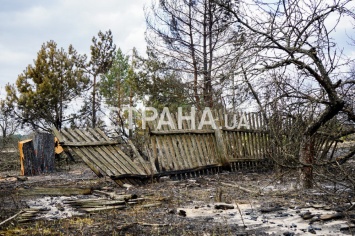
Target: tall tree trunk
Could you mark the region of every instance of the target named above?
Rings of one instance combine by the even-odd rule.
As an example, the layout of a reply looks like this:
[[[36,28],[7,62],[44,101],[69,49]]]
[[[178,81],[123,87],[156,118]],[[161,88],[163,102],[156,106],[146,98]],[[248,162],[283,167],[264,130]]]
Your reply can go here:
[[[311,135],[305,134],[302,139],[300,146],[300,161],[303,166],[300,171],[300,183],[303,189],[308,189],[313,187],[313,166],[315,158],[315,142],[314,135]]]
[[[207,30],[208,18],[207,13],[208,15],[207,9],[208,5],[207,4],[207,0],[205,0],[204,5],[206,6],[204,6],[203,33],[203,89],[204,105],[208,107],[209,105],[208,100],[209,102],[208,91],[208,70],[207,49],[207,40],[208,34]]]
[[[300,146],[300,154],[299,158],[300,162],[303,166],[300,172],[300,176],[301,184],[303,188],[313,188],[313,165],[315,158],[315,152],[314,147],[315,143],[314,136],[321,126],[323,125],[337,115],[344,106],[345,102],[338,98],[334,94],[332,98],[329,94],[332,104],[330,105],[320,114],[316,120],[309,125],[304,133]]]
[[[214,19],[213,18],[213,14],[212,9],[211,0],[208,0],[208,17],[209,15],[208,22],[209,26],[208,30],[209,40],[209,53],[208,70],[207,85],[208,89],[207,94],[208,92],[208,101],[209,107],[213,108],[213,103],[212,84],[212,73],[213,53],[213,46],[212,39],[213,35],[212,28]]]
[[[193,36],[193,33],[192,28],[193,30],[192,23],[192,18],[193,20],[192,13],[192,7],[191,0],[189,6],[189,31],[191,50],[192,63],[193,65],[194,75],[193,88],[195,101],[198,109],[200,108],[200,98],[198,92],[198,70],[196,58],[195,47]]]
[[[92,128],[95,128],[96,126],[96,75],[94,75],[93,88],[93,92],[92,109]]]
[[[60,105],[59,118],[57,122],[56,127],[59,130],[61,130],[61,126],[63,121],[63,101],[64,97],[63,90],[61,87],[60,96]]]

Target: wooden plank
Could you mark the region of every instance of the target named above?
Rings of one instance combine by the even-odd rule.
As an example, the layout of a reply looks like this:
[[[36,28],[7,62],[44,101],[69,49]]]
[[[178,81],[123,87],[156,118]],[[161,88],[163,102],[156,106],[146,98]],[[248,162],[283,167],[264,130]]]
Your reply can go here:
[[[229,158],[236,158],[238,155],[238,144],[235,138],[236,136],[236,132],[223,131],[223,134],[224,132],[227,138],[228,136],[228,141],[230,148],[230,150],[228,154],[229,156]]]
[[[171,136],[166,135],[166,133],[164,135],[160,137],[161,143],[164,149],[165,155],[164,159],[166,166],[167,170],[171,170],[178,169],[175,152],[174,152],[171,139]],[[162,127],[161,125],[162,132],[171,132],[167,125],[163,125]]]
[[[250,158],[251,154],[250,156],[250,151],[248,136],[246,132],[241,132],[243,141],[244,155],[244,157],[246,157]]]
[[[267,150],[266,149],[266,134],[264,133],[259,133],[260,143],[260,157],[261,159],[266,157]],[[258,129],[263,130],[267,130],[267,125],[264,121],[264,120],[263,116],[261,112],[259,112],[258,115],[259,124]]]
[[[121,143],[117,141],[97,141],[95,142],[65,142],[61,145],[64,146],[71,146],[80,147],[93,146],[97,146],[112,145],[116,145]]]
[[[217,155],[216,157],[219,163],[224,163],[226,160],[227,154],[227,150],[225,138],[223,134],[223,130],[222,130],[219,128],[223,126],[222,125],[219,120],[216,123],[217,129],[215,129],[215,131],[214,138],[216,139],[217,147]],[[212,163],[213,162],[211,158],[209,158],[208,161],[208,163]],[[223,114],[219,114],[219,117],[223,116],[221,115]],[[206,155],[210,155],[213,153],[209,152],[211,153]],[[207,146],[207,152],[209,148]],[[210,141],[209,144],[211,145]]]
[[[187,168],[193,168],[194,166],[192,159],[192,155],[189,149],[188,144],[188,140],[189,136],[188,134],[185,134],[181,135],[181,145],[184,152],[184,157],[186,162]]]
[[[217,141],[214,136],[211,135],[212,145],[213,143],[213,149],[212,149],[214,154],[213,154],[216,158],[217,154]],[[216,163],[216,160],[214,160],[214,163]]]
[[[150,137],[154,139],[155,141],[157,152],[157,158],[155,161],[155,165],[159,173],[168,169],[169,169],[168,165],[166,164],[167,162],[166,158],[168,158],[166,152],[165,147],[162,142],[163,140],[162,141],[163,136],[159,136],[155,135],[150,132],[149,133]],[[157,120],[155,120],[150,122],[153,129],[156,129],[157,125]]]
[[[103,152],[104,152],[108,155],[109,159],[108,161],[117,169],[120,170],[124,170],[121,174],[131,173],[136,174],[144,174],[145,172],[139,169],[139,167],[135,165],[129,157],[122,151],[120,149],[118,146],[114,146],[110,145],[112,146],[100,146]],[[89,129],[89,132],[94,136],[105,139],[106,141],[110,140],[101,130],[97,129]]]
[[[123,209],[127,208],[127,206],[119,205],[117,206],[108,206],[93,208],[82,208],[79,210],[85,211],[87,213],[99,212],[108,210],[117,209]]]
[[[19,189],[18,191],[21,196],[43,195],[56,196],[61,196],[80,195],[88,195],[92,193],[92,189],[90,188],[75,188],[64,186],[62,187],[38,187],[27,189]]]
[[[252,134],[248,132],[247,134],[246,132],[246,134],[248,141],[247,143],[248,145],[250,156],[252,158],[254,158],[254,147],[253,138]],[[249,127],[252,127],[251,114],[249,113],[244,113],[247,118],[247,119],[249,123]]]
[[[215,132],[212,130],[158,130],[160,131],[155,130],[154,131],[150,131],[150,134],[157,135],[169,135],[186,134],[212,134]]]
[[[209,162],[210,164],[214,164],[219,163],[218,155],[217,150],[217,146],[216,137],[213,135],[208,135],[208,142],[207,149],[209,157]],[[227,153],[225,153],[226,156],[224,157],[225,159],[227,158]]]
[[[88,147],[77,147],[79,148],[90,151],[95,159],[102,164],[102,169],[110,170],[108,171],[110,172],[106,172],[108,176],[115,175],[116,175],[124,173],[121,169],[117,168],[116,167],[112,160],[108,155],[108,154],[102,151],[100,146],[92,147],[94,146],[90,146]],[[91,137],[87,131],[77,129],[73,129],[75,130],[72,130],[72,135],[77,135],[75,136],[80,137],[83,139],[88,142],[93,141],[94,138],[92,136]],[[101,148],[106,149],[105,145]]]
[[[206,154],[206,161],[209,165],[217,163],[222,164],[222,159],[225,159],[227,155],[225,139],[224,141],[223,131],[219,128],[224,125],[224,121],[223,117],[222,110],[218,111],[213,111],[213,116],[215,120],[216,128],[214,131],[214,134],[205,134],[204,137],[205,142],[204,143]],[[216,140],[216,146],[213,145],[213,140]],[[216,148],[213,151],[212,148]]]
[[[99,177],[103,177],[102,170],[100,172],[100,169],[98,165],[96,165],[96,163],[91,160],[91,155],[88,155],[80,149],[76,148],[66,147],[66,149],[68,148],[68,151],[75,153],[76,155],[80,157],[91,170]],[[63,138],[63,140],[67,140],[68,138],[72,139],[71,135],[64,130],[62,130]]]
[[[186,143],[191,147],[192,153],[192,162],[194,166],[194,167],[198,167],[202,166],[202,164],[200,160],[200,152],[199,148],[197,144],[197,139],[196,141],[197,134],[195,133],[189,133],[188,136],[188,142],[190,139],[190,142]],[[196,113],[196,117],[195,121],[196,123],[199,118],[198,113]],[[186,122],[188,129],[191,129],[191,124]],[[198,127],[197,125],[196,127]]]
[[[262,148],[263,158],[269,157],[268,156],[268,134],[264,133],[259,134],[261,135],[262,141]],[[262,130],[266,130],[268,129],[268,125],[265,120],[262,114],[263,113],[259,113],[259,117],[261,121],[261,128]]]
[[[246,138],[246,144],[248,152],[249,158],[253,158],[252,159],[254,158],[253,152],[252,137],[250,134],[251,133],[244,133]]]
[[[177,158],[179,159],[179,162],[181,166],[181,168],[185,169],[190,168],[190,166],[187,161],[187,156],[185,152],[181,137],[184,134],[180,134],[175,136],[175,141],[177,141],[173,143],[175,149],[177,150],[178,154]]]
[[[194,156],[194,154],[195,156],[193,147],[191,144],[191,135],[189,134],[184,134],[183,137],[183,143],[185,147],[186,152],[188,156],[188,161],[190,168],[194,168],[198,166],[195,160]],[[182,125],[185,130],[189,128],[187,121],[185,120],[183,120]]]
[[[197,157],[200,161],[201,165],[205,165],[207,164],[205,159],[205,155],[202,145],[203,134],[195,134],[195,138],[196,144],[198,150],[198,154]],[[198,120],[201,120],[202,114],[200,111],[198,114]],[[197,125],[196,127],[198,127]]]
[[[202,163],[202,165],[208,165],[207,152],[206,154],[204,138],[205,135],[197,135],[198,142],[197,143],[201,151],[199,156]]]
[[[51,129],[55,137],[57,137],[57,138],[60,143],[64,142],[64,139],[59,131],[53,126]]]
[[[256,159],[258,158],[257,141],[257,133],[252,133],[248,134],[251,136],[251,143],[253,152],[252,155],[254,159]],[[256,126],[254,118],[254,113],[249,113],[249,122],[251,123],[250,126],[251,129],[255,129],[256,127]]]
[[[86,148],[76,148],[74,147],[70,150],[73,150],[78,156],[82,158],[87,165],[99,176],[103,176],[103,173],[107,173],[107,169],[103,167],[101,162],[97,160],[97,158]],[[65,139],[70,138],[73,140],[74,138],[71,133],[66,130],[62,130],[62,134],[65,135]],[[93,163],[94,165],[90,164]],[[78,139],[80,138],[78,137],[77,137]]]
[[[114,159],[116,163],[120,163],[130,170],[131,172],[132,170],[132,174],[145,174],[145,172],[132,161],[118,146],[105,146],[107,147],[102,147],[106,150],[110,151],[112,155],[113,155],[117,158]],[[93,133],[97,133],[101,135],[107,140],[109,140],[109,139],[100,129],[96,128],[95,130],[90,130],[92,134]]]
[[[168,152],[170,156],[169,162],[169,168],[170,166],[172,167],[168,170],[180,169],[182,168],[179,162],[179,159],[177,151],[174,148],[173,144],[173,140],[175,135],[164,135],[164,140],[166,144],[166,149]],[[171,131],[167,129],[169,128],[163,126],[163,131]]]
[[[229,132],[232,133],[234,141],[235,141],[236,155],[237,157],[235,158],[240,158],[242,157],[241,152],[242,154],[242,148],[240,134],[239,132]]]
[[[159,151],[158,154],[158,160],[160,168],[160,172],[163,171],[169,170],[173,167],[170,168],[169,164],[173,164],[172,163],[171,159],[169,162],[170,156],[170,154],[166,146],[164,136],[154,136],[156,139],[157,143],[157,147]]]
[[[178,140],[179,134],[177,135],[167,135],[169,141],[170,139],[171,141],[171,150],[174,154],[175,161],[175,165],[178,166],[178,169],[184,169],[183,158],[181,154],[181,150],[179,148],[179,138]],[[177,121],[174,114],[171,114],[171,117],[174,124],[177,129],[178,126]],[[176,130],[172,130],[170,126],[169,128],[165,129],[167,131],[174,131]]]
[[[63,138],[63,142],[72,142],[74,141],[75,142],[79,140],[75,138],[70,135],[69,136],[70,129],[65,128],[67,129],[62,129],[61,132],[61,134]]]
[[[103,177],[104,175],[101,173],[104,171],[100,171],[100,168],[93,162],[89,159],[88,159],[86,154],[79,149],[74,148],[70,147],[67,147],[66,150],[66,152],[73,153],[83,160],[86,165],[99,177]]]
[[[213,161],[212,162],[213,158],[210,154],[209,149],[209,139],[211,135],[209,134],[204,134],[201,138],[201,143],[203,148],[204,154],[203,158],[204,158],[206,165],[210,165]],[[219,160],[221,156],[222,155],[218,154],[218,163],[220,163],[220,160]]]
[[[142,166],[143,167],[146,174],[149,175],[151,174],[151,171],[147,165],[146,161],[143,158],[140,154],[139,152],[131,140],[127,140],[128,145],[129,144],[136,156],[138,161],[139,161]]]
[[[261,130],[257,129],[254,130],[248,129],[249,130],[245,129],[227,129],[226,127],[222,127],[222,130],[232,132],[237,132],[252,133],[264,133],[268,134],[270,132],[265,130],[259,129]]]
[[[188,168],[188,165],[185,160],[185,153],[183,152],[183,148],[180,137],[182,135],[180,134],[172,136],[171,136],[173,147],[175,151],[176,155],[176,158],[179,164],[180,168],[180,169],[184,169]],[[175,127],[179,127],[177,125],[177,120],[174,114],[172,114],[172,118],[174,123],[175,123]]]
[[[210,155],[209,156],[208,145],[208,140],[209,136],[208,134],[201,136],[201,142],[204,153],[204,156],[203,157],[205,161],[206,165],[208,165],[212,163],[212,159]]]
[[[253,157],[255,159],[259,158],[258,157],[258,150],[257,143],[258,145],[257,137],[257,133],[254,133],[250,134],[252,138],[251,137],[252,141]],[[256,129],[256,126],[254,117],[254,113],[249,113],[250,121],[251,125],[251,129]]]
[[[229,158],[233,155],[233,143],[231,137],[230,132],[228,132],[226,126],[229,126],[235,122],[232,118],[231,120],[231,114],[230,114],[226,112],[224,113],[219,113],[219,120],[221,120],[224,122],[222,123],[221,124],[221,132],[224,138],[225,144],[227,150],[226,151],[226,158],[230,159]],[[227,115],[227,119],[224,118],[225,115]],[[232,115],[233,117],[233,114]]]
[[[260,133],[258,134],[259,140],[260,155],[260,159],[262,159],[264,155],[263,144],[263,136],[264,134],[262,133]],[[258,124],[258,129],[263,129],[262,124],[263,126],[262,121],[261,117],[262,118],[260,111],[257,115],[258,119],[257,117],[259,123]]]
[[[240,154],[241,149],[240,144],[240,139],[237,139],[237,137],[238,133],[236,132],[231,132],[227,131],[230,135],[232,144],[233,144],[234,149],[232,150],[234,151],[233,156],[234,157],[236,158],[241,157]]]
[[[182,162],[182,158],[176,145],[176,140],[175,135],[171,136],[165,136],[165,137],[168,142],[169,148],[172,158],[174,164],[174,168],[172,169],[176,169],[179,170],[184,169]]]
[[[150,134],[150,138],[152,150],[153,155],[151,156],[150,157],[151,167],[152,165],[153,170],[155,170],[155,172],[160,172],[161,168],[161,163],[159,162],[158,155],[157,145],[156,136],[151,136]]]

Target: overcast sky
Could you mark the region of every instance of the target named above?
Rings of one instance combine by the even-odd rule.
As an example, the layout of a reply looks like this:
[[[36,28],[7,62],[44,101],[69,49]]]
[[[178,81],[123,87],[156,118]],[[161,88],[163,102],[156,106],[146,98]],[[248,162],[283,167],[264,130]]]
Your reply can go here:
[[[79,53],[90,55],[91,38],[98,35],[99,30],[103,31],[112,30],[115,44],[122,49],[123,53],[128,54],[133,47],[136,47],[141,54],[144,54],[146,45],[144,39],[145,25],[143,8],[151,2],[150,0],[39,0],[0,0],[0,97],[4,96],[4,86],[8,83],[15,83],[18,76],[29,64],[33,64],[33,60],[37,57],[37,53],[40,49],[42,44],[50,40],[54,40],[58,45],[66,50],[71,43]],[[346,19],[338,24],[338,29],[336,33],[336,39],[345,50],[346,54],[350,54],[355,55],[353,46],[349,46],[349,36],[355,38],[353,34],[354,23]]]
[[[34,0],[0,0],[0,96],[4,95],[4,86],[8,83],[15,83],[17,77],[29,64],[33,64],[33,60],[37,57],[37,53],[40,49],[42,44],[50,40],[54,40],[57,44],[67,50],[71,43],[79,53],[90,55],[91,38],[98,35],[99,30],[104,31],[111,29],[115,45],[121,48],[124,54],[128,54],[133,47],[136,47],[140,53],[144,53],[146,45],[144,38],[145,25],[143,7],[151,1],[145,0]]]

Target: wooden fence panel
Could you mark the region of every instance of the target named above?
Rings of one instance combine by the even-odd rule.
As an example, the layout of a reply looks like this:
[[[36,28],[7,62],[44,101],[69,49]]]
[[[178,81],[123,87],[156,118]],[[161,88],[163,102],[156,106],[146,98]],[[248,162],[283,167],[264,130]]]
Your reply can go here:
[[[139,179],[147,176],[151,174],[151,172],[141,168],[128,157],[117,145],[117,143],[113,142],[99,129],[89,129],[85,130],[73,129],[65,129],[60,132],[55,129],[52,130],[65,150],[67,149],[81,158],[99,177],[108,176],[115,180],[119,184],[121,185],[126,182],[134,184],[138,184],[140,183]],[[70,144],[67,147],[66,143]]]
[[[282,155],[283,141],[293,138],[285,136],[282,132],[275,132],[270,128],[277,129],[294,126],[293,122],[276,116],[272,117],[274,123],[272,127],[268,127],[264,117],[259,113],[249,113],[225,114],[221,112],[213,112],[213,117],[216,121],[217,129],[210,127],[205,127],[201,130],[197,130],[203,114],[197,111],[195,119],[195,130],[193,128],[190,120],[182,120],[182,129],[175,129],[165,124],[158,130],[158,120],[147,123],[149,130],[148,161],[143,159],[132,143],[130,143],[136,159],[128,157],[118,146],[117,142],[111,141],[100,129],[74,130],[63,130],[60,134],[57,130],[53,131],[64,147],[70,150],[83,159],[86,164],[99,176],[110,176],[120,184],[127,182],[136,184],[140,178],[147,178],[151,176],[196,174],[208,170],[212,173],[222,167],[229,167],[233,170],[240,170],[247,167],[257,168],[270,166],[271,155],[277,156]],[[333,146],[333,141],[321,136],[316,143],[316,149],[320,156],[325,157],[329,150]],[[178,116],[173,114],[171,118],[176,128],[178,128]],[[231,128],[232,124],[236,127]]]

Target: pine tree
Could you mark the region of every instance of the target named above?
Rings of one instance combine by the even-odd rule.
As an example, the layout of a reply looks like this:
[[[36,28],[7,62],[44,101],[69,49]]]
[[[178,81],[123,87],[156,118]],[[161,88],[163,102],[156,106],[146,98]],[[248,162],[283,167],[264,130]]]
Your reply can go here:
[[[87,89],[89,80],[85,73],[83,68],[86,57],[78,54],[74,48],[70,45],[67,52],[62,48],[58,49],[56,44],[53,40],[43,44],[34,61],[34,65],[30,65],[19,75],[15,85],[8,84],[6,87],[8,101],[17,105],[16,114],[24,124],[29,124],[34,129],[50,130],[51,126],[55,126],[59,130],[64,123],[71,120],[74,117],[65,113],[69,111],[68,105],[72,100],[81,95],[82,92]]]
[[[92,95],[90,99],[92,103],[91,108],[91,126],[96,128],[97,122],[97,111],[102,103],[98,99],[99,94],[98,83],[99,76],[104,74],[108,72],[112,65],[115,57],[115,51],[116,47],[113,41],[113,36],[111,30],[104,33],[99,31],[97,39],[95,36],[92,39],[92,44],[90,48],[91,52],[91,58],[87,66],[87,72],[93,77],[92,84]]]

